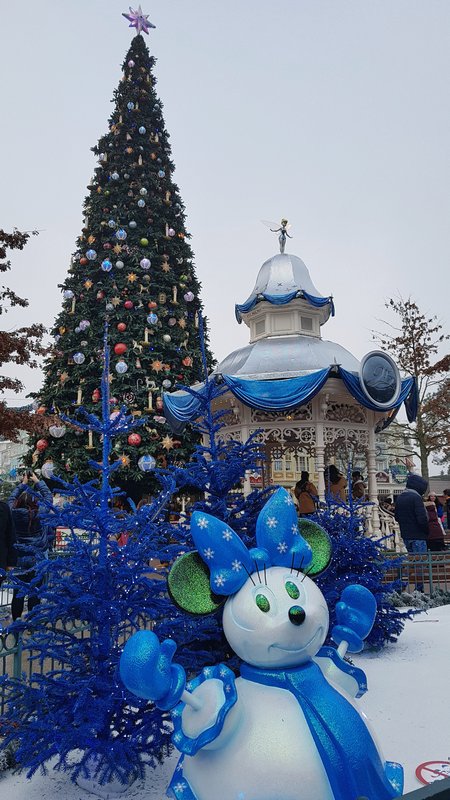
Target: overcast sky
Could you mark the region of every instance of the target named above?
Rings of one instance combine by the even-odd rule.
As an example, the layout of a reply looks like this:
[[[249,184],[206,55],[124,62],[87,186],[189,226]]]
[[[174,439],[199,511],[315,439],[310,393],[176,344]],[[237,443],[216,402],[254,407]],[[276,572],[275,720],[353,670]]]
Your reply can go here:
[[[450,163],[449,79],[450,75],[450,0],[198,0],[142,0],[143,9],[157,27],[146,39],[150,50],[157,58],[156,75],[176,167],[175,177],[185,204],[205,310],[210,320],[212,349],[218,360],[248,342],[248,329],[234,320],[234,304],[247,299],[263,261],[277,251],[277,240],[259,220],[290,219],[295,237],[287,249],[305,260],[318,291],[335,296],[336,316],[322,330],[323,337],[338,342],[359,357],[372,348],[371,331],[384,314],[383,303],[392,295],[412,296],[424,312],[437,315],[445,324],[450,303],[449,249]],[[3,7],[0,38],[1,109],[0,145],[1,162],[0,228],[43,231],[15,256],[7,284],[30,299],[30,309],[2,316],[2,328],[39,320],[50,327],[62,303],[57,284],[64,280],[82,221],[82,205],[96,162],[90,149],[106,131],[112,98],[133,33],[121,15],[128,5],[117,0],[26,0]],[[21,371],[28,392],[41,386],[40,372]]]

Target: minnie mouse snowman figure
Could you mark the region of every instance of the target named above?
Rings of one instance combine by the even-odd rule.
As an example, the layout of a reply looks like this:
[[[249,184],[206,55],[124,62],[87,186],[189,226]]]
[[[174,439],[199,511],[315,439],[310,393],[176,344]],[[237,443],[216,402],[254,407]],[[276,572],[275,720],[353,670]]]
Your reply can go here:
[[[177,800],[359,800],[388,800],[402,795],[403,771],[399,763],[385,762],[363,718],[352,701],[367,690],[364,672],[343,660],[346,652],[359,652],[376,616],[375,597],[361,585],[346,586],[337,607],[337,622],[331,634],[338,647],[322,647],[328,631],[329,615],[325,598],[311,578],[323,571],[331,560],[332,550],[329,536],[317,523],[298,519],[290,494],[280,487],[272,496],[258,516],[256,535],[257,547],[249,550],[228,524],[200,511],[192,514],[191,531],[197,550],[176,560],[169,575],[169,589],[175,604],[192,613],[211,613],[224,601],[223,628],[227,641],[242,661],[239,678],[224,664],[204,668],[200,675],[186,684],[184,668],[172,662],[177,645],[169,638],[161,643],[151,631],[139,631],[128,640],[121,657],[120,673],[125,686],[137,696],[153,700],[160,709],[172,709],[173,743],[182,754],[167,793]]]

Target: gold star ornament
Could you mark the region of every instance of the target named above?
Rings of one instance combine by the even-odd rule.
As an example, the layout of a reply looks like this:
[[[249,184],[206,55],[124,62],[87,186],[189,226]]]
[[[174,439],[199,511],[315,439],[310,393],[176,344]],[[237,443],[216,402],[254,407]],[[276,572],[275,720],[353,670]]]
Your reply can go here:
[[[153,371],[158,373],[163,369],[163,365],[161,361],[157,360],[153,360],[155,361],[151,362],[151,367]]]
[[[162,443],[162,447],[168,451],[174,447],[174,440],[168,435],[166,435],[162,440],[161,445]]]
[[[137,280],[137,275],[134,273],[129,273],[127,276],[127,278],[128,282],[133,283]]]

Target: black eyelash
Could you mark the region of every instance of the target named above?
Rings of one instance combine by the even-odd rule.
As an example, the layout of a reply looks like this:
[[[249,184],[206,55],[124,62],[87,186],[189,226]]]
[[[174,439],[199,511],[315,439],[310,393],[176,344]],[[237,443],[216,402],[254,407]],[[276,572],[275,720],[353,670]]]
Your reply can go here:
[[[251,574],[244,565],[243,565],[246,572],[248,576],[252,582],[255,587],[256,585]]]
[[[304,556],[302,556],[299,567],[295,569],[297,569],[297,577],[299,577],[299,574],[301,570],[304,559]]]
[[[256,559],[254,561],[257,573],[258,573],[258,578],[260,583],[262,584],[262,582],[260,574],[258,565]]]
[[[305,578],[309,573],[312,569],[312,564],[309,569],[306,570],[301,581],[302,582],[303,582]]]
[[[267,582],[266,565],[264,562],[264,578],[266,587],[268,585]]]

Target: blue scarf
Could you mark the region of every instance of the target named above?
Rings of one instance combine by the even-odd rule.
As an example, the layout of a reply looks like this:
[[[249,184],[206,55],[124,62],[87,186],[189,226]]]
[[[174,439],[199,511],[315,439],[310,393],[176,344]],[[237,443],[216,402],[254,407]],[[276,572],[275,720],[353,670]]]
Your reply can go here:
[[[402,768],[395,764],[382,764],[376,747],[364,722],[354,707],[328,683],[317,664],[311,661],[295,669],[275,670],[265,670],[242,664],[240,672],[243,678],[254,682],[278,687],[293,693],[301,707],[325,768],[335,800],[357,800],[361,795],[376,800],[390,800],[401,795],[402,787]]]

